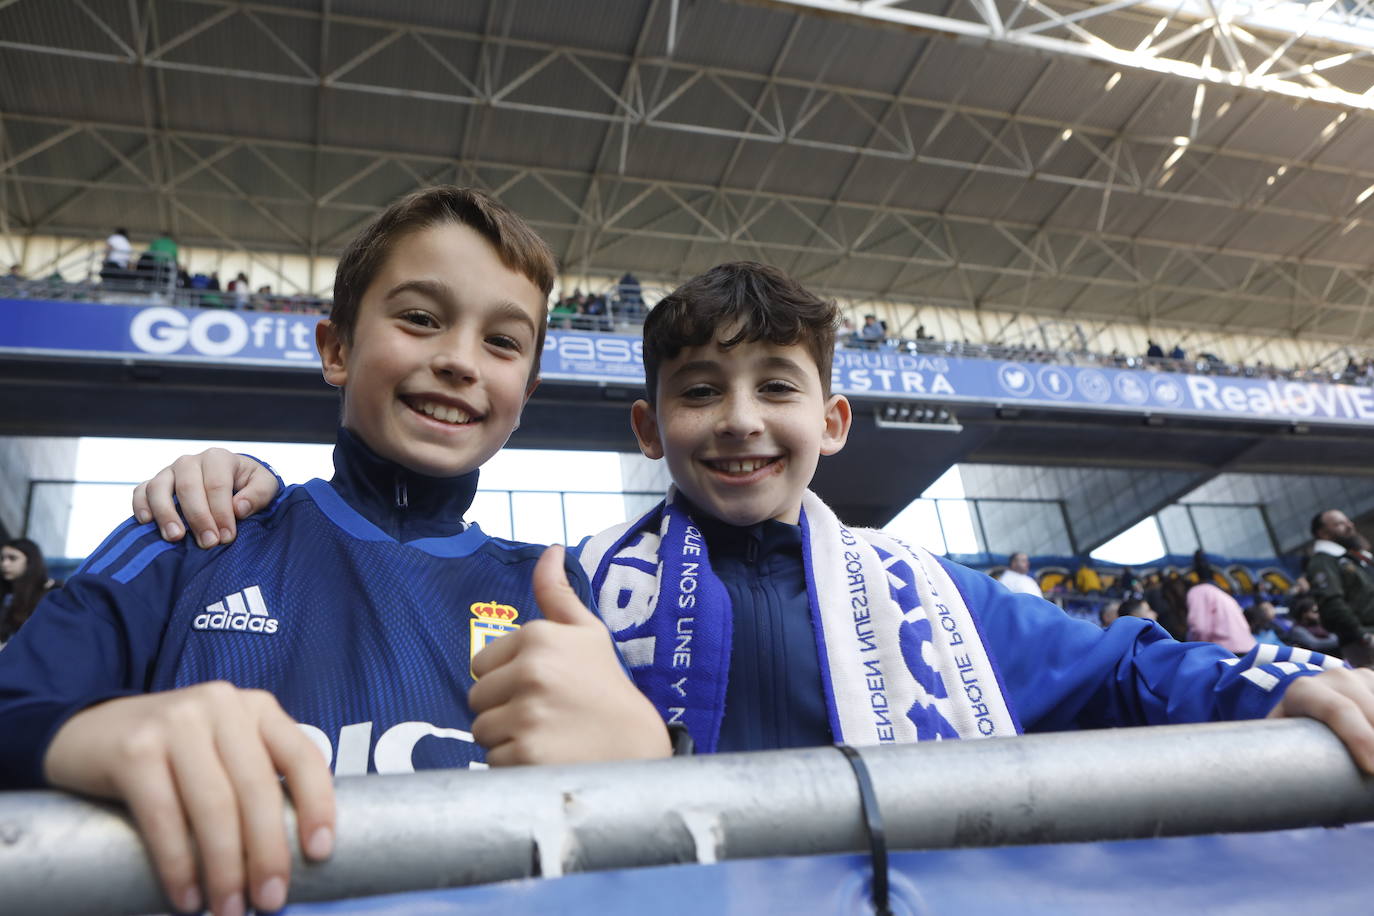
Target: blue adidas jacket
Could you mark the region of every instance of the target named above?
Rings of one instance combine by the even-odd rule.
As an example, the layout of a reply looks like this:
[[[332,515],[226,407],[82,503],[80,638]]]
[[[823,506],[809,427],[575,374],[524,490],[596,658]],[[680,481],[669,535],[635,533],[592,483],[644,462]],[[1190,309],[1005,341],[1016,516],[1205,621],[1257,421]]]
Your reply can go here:
[[[476,492],[477,472],[453,479],[426,478],[380,458],[342,429],[334,454],[335,478],[286,488],[271,507],[241,523],[234,543],[208,550],[162,541],[151,524],[124,523],[97,549],[64,589],[49,596],[0,658],[0,788],[42,786],[42,760],[57,729],[79,710],[105,700],[219,679],[272,692],[342,775],[470,765],[484,758],[469,732],[473,716],[467,704],[471,656],[488,641],[539,615],[530,581],[541,548],[494,539],[461,521]],[[589,586],[579,566],[567,563],[569,582],[590,607]]]
[[[1158,624],[1138,618],[1122,618],[1107,629],[1071,617],[1044,599],[1012,592],[983,573],[941,560],[978,623],[983,640],[999,672],[1005,696],[1023,730],[1033,732],[1131,725],[1186,723],[1263,717],[1277,704],[1289,682],[1318,673],[1324,657],[1306,650],[1262,644],[1242,659],[1215,644],[1175,642]],[[707,541],[712,568],[732,598],[732,648],[719,750],[753,750],[820,745],[832,742],[816,644],[805,587],[800,528],[771,521],[741,529],[694,515]]]

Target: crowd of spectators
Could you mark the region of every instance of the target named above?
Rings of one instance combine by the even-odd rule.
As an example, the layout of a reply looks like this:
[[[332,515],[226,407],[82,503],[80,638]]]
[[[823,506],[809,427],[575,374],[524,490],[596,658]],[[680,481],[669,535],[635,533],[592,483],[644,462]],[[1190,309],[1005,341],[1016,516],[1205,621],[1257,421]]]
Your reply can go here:
[[[858,327],[847,316],[836,340],[843,346],[859,349],[890,349],[903,353],[1178,372],[1187,374],[1374,385],[1374,356],[1349,354],[1343,368],[1322,365],[1282,367],[1260,360],[1232,363],[1206,350],[1189,355],[1180,342],[1168,349],[1151,338],[1143,355],[1133,356],[1116,349],[1108,352],[1011,344],[1006,345],[936,339],[921,324],[910,337],[890,333],[886,320],[867,312]],[[189,274],[179,261],[179,246],[168,232],[159,233],[137,257],[126,230],[119,227],[105,240],[99,282],[68,283],[58,273],[41,280],[25,278],[18,264],[0,279],[0,292],[32,296],[57,295],[75,299],[101,299],[103,293],[162,293],[178,306],[327,313],[331,302],[325,297],[275,293],[268,284],[254,288],[244,273],[223,284],[217,272]],[[641,323],[648,310],[640,281],[629,271],[605,290],[584,291],[578,287],[557,300],[551,310],[551,328],[611,332]]]
[[[169,233],[163,232],[150,241],[142,253],[136,255],[126,230],[120,227],[105,239],[99,269],[90,280],[71,282],[56,271],[42,279],[26,277],[19,265],[12,265],[6,275],[0,276],[0,295],[18,298],[59,298],[70,301],[127,301],[131,296],[184,307],[219,308],[328,314],[330,299],[300,293],[288,294],[274,292],[270,284],[253,287],[246,273],[240,272],[225,284],[217,271],[190,273],[182,262],[178,245]]]
[[[569,330],[613,331],[618,324],[641,324],[648,310],[644,302],[642,284],[632,273],[626,272],[609,291],[584,293],[580,288],[575,288],[571,294],[558,298],[550,313],[550,327]]]
[[[1241,656],[1260,643],[1294,646],[1346,658],[1361,665],[1363,656],[1349,654],[1356,648],[1323,625],[1322,592],[1301,575],[1285,590],[1262,575],[1238,582],[1219,574],[1202,550],[1197,552],[1189,569],[1167,568],[1149,570],[1142,576],[1129,566],[1116,573],[1100,571],[1089,557],[1070,575],[1059,566],[1045,571],[1056,573],[1042,581],[1031,574],[1029,559],[1024,553],[1013,554],[1006,567],[990,567],[989,574],[1017,590],[1030,591],[1021,580],[1030,580],[1037,591],[1044,585],[1046,598],[1057,603],[1074,616],[1095,621],[1106,627],[1122,616],[1137,616],[1156,621],[1177,640],[1214,642]],[[1365,562],[1355,554],[1351,566]]]

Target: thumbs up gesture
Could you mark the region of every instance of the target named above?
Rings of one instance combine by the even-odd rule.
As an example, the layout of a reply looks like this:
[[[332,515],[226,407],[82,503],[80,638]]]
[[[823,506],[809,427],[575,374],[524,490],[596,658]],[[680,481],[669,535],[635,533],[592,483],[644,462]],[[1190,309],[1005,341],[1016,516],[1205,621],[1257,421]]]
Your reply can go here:
[[[486,749],[487,760],[491,765],[542,764],[671,756],[668,732],[658,713],[624,673],[605,625],[584,605],[566,578],[563,547],[554,545],[543,552],[533,573],[534,594],[544,619],[527,622],[519,630],[488,645],[472,661],[472,672],[479,682],[469,691],[469,705],[477,715],[472,727],[473,738]]]

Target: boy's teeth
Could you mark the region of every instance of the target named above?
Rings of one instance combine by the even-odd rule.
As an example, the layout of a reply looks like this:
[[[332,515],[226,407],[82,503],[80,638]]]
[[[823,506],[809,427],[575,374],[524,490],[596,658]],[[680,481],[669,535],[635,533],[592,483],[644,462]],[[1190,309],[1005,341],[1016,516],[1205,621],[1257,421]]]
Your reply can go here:
[[[761,459],[735,460],[729,460],[716,462],[717,466],[728,473],[751,473],[765,466],[770,463],[770,459]]]
[[[466,413],[454,407],[430,402],[423,402],[418,405],[419,410],[427,415],[444,422],[456,424],[464,424],[470,422],[472,418]]]

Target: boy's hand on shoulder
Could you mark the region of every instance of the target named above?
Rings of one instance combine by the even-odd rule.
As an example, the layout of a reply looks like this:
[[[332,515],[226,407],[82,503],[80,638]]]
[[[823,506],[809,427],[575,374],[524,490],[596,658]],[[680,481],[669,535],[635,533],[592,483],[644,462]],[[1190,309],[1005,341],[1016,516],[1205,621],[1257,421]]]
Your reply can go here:
[[[469,704],[477,716],[471,731],[492,765],[543,764],[670,756],[672,751],[667,729],[657,711],[626,676],[604,624],[586,608],[566,579],[563,547],[553,545],[542,554],[534,571],[534,592],[544,619],[528,622],[519,631],[489,644],[472,660],[472,670],[479,682],[469,691]]]
[[[45,774],[51,786],[122,801],[129,807],[169,900],[179,912],[198,912],[207,905],[217,916],[241,916],[249,905],[263,911],[276,911],[285,904],[292,863],[285,829],[281,773],[296,809],[301,847],[309,859],[325,859],[332,853],[335,815],[331,774],[321,754],[270,693],[214,682],[187,688],[113,700],[87,708],[67,721],[55,736],[44,758]]]
[[[236,535],[236,522],[267,506],[278,492],[278,481],[271,471],[253,459],[218,448],[211,448],[197,455],[183,456],[135,488],[132,501],[133,514],[141,524],[156,520],[161,536],[168,541],[179,541],[189,528],[195,543],[204,548],[231,543]]]
[[[1326,671],[1320,674],[1296,679],[1289,685],[1281,701],[1269,714],[1270,718],[1307,716],[1323,722],[1343,741],[1358,765],[1367,773],[1374,774],[1374,671],[1365,668],[1351,669],[1340,668]]]

